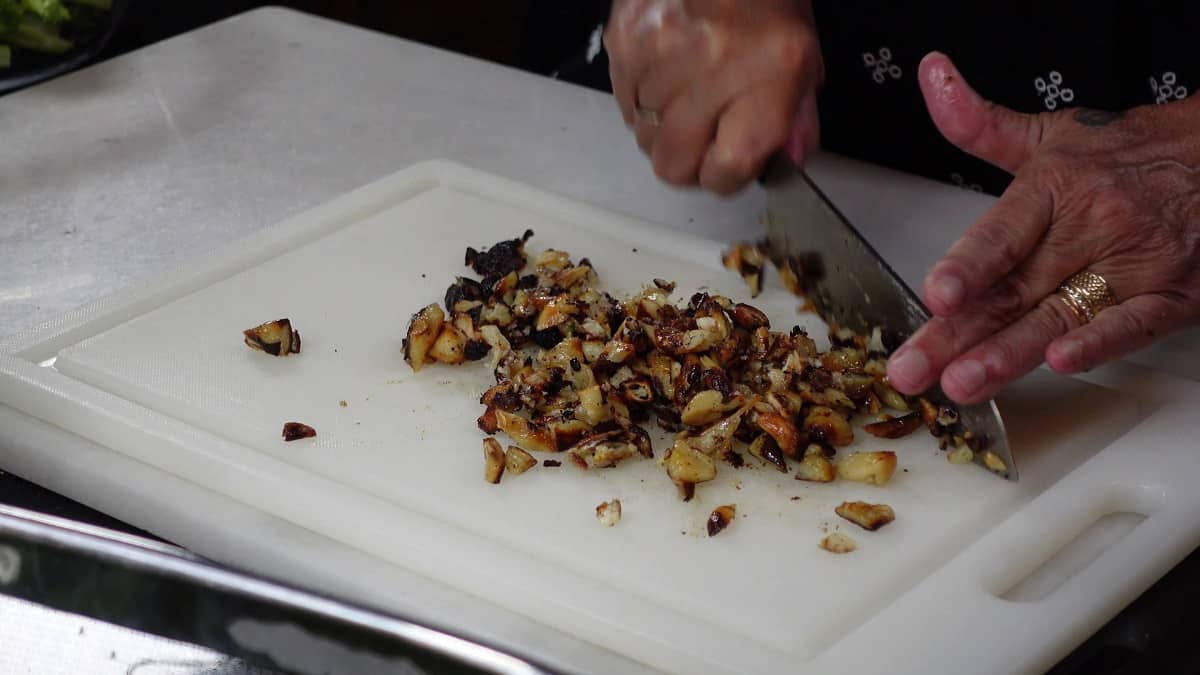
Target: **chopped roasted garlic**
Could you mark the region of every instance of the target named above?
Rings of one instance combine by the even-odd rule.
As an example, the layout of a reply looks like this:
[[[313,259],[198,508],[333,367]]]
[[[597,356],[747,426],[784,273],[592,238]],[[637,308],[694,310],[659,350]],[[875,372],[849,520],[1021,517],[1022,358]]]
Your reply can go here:
[[[922,419],[919,413],[914,412],[884,421],[867,424],[864,428],[867,432],[877,437],[892,439],[904,437],[912,433],[922,425]]]
[[[742,403],[740,397],[727,403],[720,392],[711,389],[702,391],[693,396],[681,413],[681,421],[685,424],[692,426],[703,426],[719,420],[729,412],[738,408]]]
[[[947,460],[953,464],[968,464],[973,462],[974,458],[974,452],[966,444],[958,446],[947,454]]]
[[[515,446],[509,446],[505,452],[505,471],[510,474],[515,475],[520,475],[536,465],[537,461],[534,457],[524,450]]]
[[[499,442],[494,438],[488,437],[483,440],[484,466],[484,479],[488,482],[494,484],[499,483],[506,467],[506,456]]]
[[[414,315],[410,321],[404,345],[404,357],[414,372],[419,371],[427,363],[428,354],[441,332],[445,317],[444,312],[437,304],[431,304]]]
[[[783,454],[776,441],[769,434],[763,433],[757,436],[750,444],[748,449],[751,455],[772,466],[781,472],[786,473],[789,469]]]
[[[758,425],[766,434],[770,435],[785,456],[793,458],[797,457],[800,438],[799,432],[793,422],[788,418],[778,414],[759,414],[756,420]]]
[[[795,479],[804,481],[825,483],[834,481],[837,476],[836,468],[832,461],[820,454],[813,453],[805,456],[799,463]]]
[[[838,476],[846,480],[884,486],[896,472],[897,460],[895,453],[890,451],[878,451],[876,452],[859,452],[853,453],[839,460],[837,467]]]
[[[679,486],[692,485],[713,480],[716,475],[716,466],[714,460],[708,455],[695,449],[684,439],[677,439],[665,457],[665,465],[668,476]]]
[[[448,364],[459,364],[466,361],[467,338],[457,327],[448,323],[443,328],[440,334],[428,352],[429,357],[438,362]]]
[[[811,441],[826,442],[837,447],[844,447],[853,442],[854,434],[847,418],[826,406],[814,406],[805,417],[803,428],[808,434]]]
[[[718,506],[718,507],[712,511],[707,521],[707,532],[710,537],[715,536],[723,531],[732,523],[736,516],[736,505],[732,504]]]
[[[995,453],[991,451],[986,451],[983,455],[983,462],[986,467],[992,471],[998,473],[1004,473],[1008,471],[1008,468],[1004,461]]]
[[[835,509],[836,514],[869,531],[874,531],[895,520],[894,510],[886,504],[872,504],[860,501],[844,502]]]
[[[610,527],[615,526],[620,520],[622,516],[622,505],[619,499],[613,499],[610,501],[606,501],[598,505],[595,510],[596,517],[603,526]]]
[[[568,457],[578,466],[585,469],[594,468],[607,468],[614,467],[622,461],[633,457],[639,454],[637,446],[630,433],[618,430],[600,434],[588,438],[578,444],[568,453]]]
[[[857,549],[857,544],[853,538],[841,532],[834,532],[823,538],[819,543],[819,547],[831,553],[838,554],[842,554],[852,552]]]
[[[480,278],[455,277],[441,305],[430,304],[410,319],[404,342],[404,356],[414,371],[429,363],[485,362],[496,382],[479,399],[485,410],[476,423],[488,435],[504,432],[515,445],[497,456],[498,438],[486,444],[487,477],[498,481],[504,472],[516,475],[536,464],[530,452],[566,452],[566,457],[546,461],[552,467],[564,460],[590,470],[655,456],[647,429],[652,423],[677,435],[660,464],[686,501],[699,484],[715,480],[718,462],[743,467],[745,451],[783,473],[794,462],[796,479],[823,483],[842,478],[883,485],[895,472],[895,456],[888,452],[856,453],[833,463],[834,448],[849,446],[856,439],[853,425],[865,412],[874,418],[886,409],[900,416],[870,419],[865,431],[885,439],[907,435],[924,422],[944,446],[956,442],[977,453],[985,451],[984,439],[973,437],[950,408],[940,409],[923,400],[919,409],[887,383],[887,352],[879,329],[867,336],[834,325],[829,333],[831,347],[823,352],[805,330],[772,331],[770,318],[761,309],[706,290],[677,296],[674,281],[656,278],[631,297],[617,299],[600,289],[595,266],[586,258],[576,261],[564,250],[525,254],[531,232],[482,250],[468,249],[464,259]],[[763,266],[775,255],[766,244],[737,246],[725,256],[726,263],[746,278],[756,296],[761,289]],[[779,269],[784,285],[798,291],[805,271],[796,260],[787,260]]]
[[[244,343],[252,349],[265,352],[274,356],[286,357],[290,354],[298,354],[301,350],[301,340],[299,332],[293,328],[288,318],[281,318],[243,331]]]

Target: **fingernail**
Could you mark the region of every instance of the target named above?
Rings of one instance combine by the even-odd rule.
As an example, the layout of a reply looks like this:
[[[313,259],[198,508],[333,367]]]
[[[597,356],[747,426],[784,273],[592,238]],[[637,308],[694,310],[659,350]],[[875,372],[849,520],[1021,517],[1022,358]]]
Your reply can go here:
[[[987,382],[987,371],[983,364],[975,360],[965,360],[953,364],[946,372],[946,376],[955,382],[962,391],[967,395],[973,394],[982,388]]]
[[[952,312],[957,309],[962,300],[965,291],[964,286],[960,279],[955,276],[949,275],[944,275],[935,281],[932,291],[937,300],[948,310]]]
[[[1082,350],[1080,343],[1075,340],[1062,340],[1054,345],[1054,349],[1058,354],[1058,358],[1060,369],[1072,372],[1078,370],[1081,362]]]
[[[929,369],[929,362],[926,356],[919,349],[909,348],[892,357],[889,361],[888,373],[889,379],[901,389],[910,393],[916,390],[927,376]]]

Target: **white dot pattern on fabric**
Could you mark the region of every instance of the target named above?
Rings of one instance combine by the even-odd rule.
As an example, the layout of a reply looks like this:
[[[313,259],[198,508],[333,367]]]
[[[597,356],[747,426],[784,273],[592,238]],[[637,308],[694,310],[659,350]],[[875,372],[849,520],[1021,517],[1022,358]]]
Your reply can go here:
[[[952,183],[961,188],[977,192],[982,193],[983,189],[981,185],[977,183],[968,183],[966,179],[959,172],[954,172],[950,174],[950,179]]]
[[[604,26],[601,25],[596,27],[589,37],[589,42],[585,57],[587,63],[593,63],[602,50],[602,39]]]
[[[1187,87],[1179,84],[1175,71],[1166,71],[1158,78],[1152,76],[1148,78],[1152,96],[1156,104],[1162,104],[1187,98],[1189,91]]]
[[[1069,104],[1074,101],[1075,95],[1073,89],[1063,86],[1064,80],[1063,75],[1057,70],[1052,70],[1045,76],[1036,77],[1033,83],[1036,93],[1042,97],[1043,103],[1047,110],[1054,110],[1058,108],[1060,103]]]
[[[871,72],[872,79],[878,84],[884,84],[888,79],[899,80],[903,74],[901,67],[893,63],[893,56],[890,48],[885,46],[878,49],[876,53],[866,52],[862,53],[862,60],[865,68]]]

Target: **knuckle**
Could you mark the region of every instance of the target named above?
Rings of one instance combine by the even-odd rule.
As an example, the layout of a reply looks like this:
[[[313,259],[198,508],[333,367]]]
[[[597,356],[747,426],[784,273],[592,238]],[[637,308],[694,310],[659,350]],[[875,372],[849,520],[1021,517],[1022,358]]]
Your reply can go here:
[[[1055,337],[1065,335],[1078,327],[1078,321],[1056,294],[1045,299],[1043,305],[1044,309],[1040,313],[1043,317],[1049,335]]]
[[[726,176],[708,176],[702,182],[702,186],[708,191],[720,196],[728,196],[737,192],[741,186],[736,180]]]
[[[713,161],[713,168],[715,173],[727,182],[737,182],[743,180],[750,175],[753,169],[753,160],[738,146],[720,145],[714,150]]]
[[[1011,322],[1025,312],[1029,306],[1028,297],[1028,285],[1023,281],[1010,276],[995,284],[989,293],[985,310],[988,315],[997,321],[1003,323]]]
[[[635,135],[639,148],[648,155],[652,154],[654,142],[654,134],[650,131],[646,131],[643,127],[646,125],[637,125],[637,129]]]
[[[1134,312],[1121,312],[1113,322],[1105,322],[1111,326],[1114,333],[1108,342],[1117,343],[1125,343],[1141,339],[1153,333],[1150,321],[1140,313]]]
[[[731,47],[728,37],[721,31],[704,31],[688,42],[687,49],[692,54],[699,55],[702,63],[711,68],[721,65],[729,60]]]
[[[1022,365],[1026,359],[1024,351],[1012,338],[1002,336],[994,339],[988,348],[988,357],[986,357],[986,367],[989,374],[994,379],[998,381],[1009,381],[1019,376],[1022,371]]]
[[[1088,211],[1091,220],[1100,226],[1102,230],[1117,235],[1128,233],[1143,221],[1146,207],[1141,204],[1139,199],[1119,187],[1092,182],[1078,199],[1090,201]]]
[[[719,143],[714,154],[714,162],[722,173],[743,180],[751,179],[773,149],[781,146],[786,138],[776,125],[768,121],[764,121],[765,126],[758,128],[743,128],[731,133],[727,139]]]
[[[695,171],[677,157],[666,157],[656,149],[655,156],[652,161],[655,174],[664,181],[670,184],[680,186],[693,184],[695,180]]]
[[[735,177],[721,172],[711,167],[711,165],[701,171],[700,182],[702,187],[706,190],[720,196],[728,196],[737,192],[744,184]]]
[[[999,380],[1010,381],[1022,375],[1039,362],[1047,346],[1056,337],[1066,332],[1061,330],[1060,319],[1053,310],[1031,312],[1027,319],[1003,332],[988,342],[986,362],[988,370]]]
[[[1040,148],[1035,163],[1031,165],[1031,170],[1037,174],[1039,181],[1052,187],[1059,187],[1070,183],[1066,180],[1070,175],[1078,176],[1078,159],[1074,153],[1065,148],[1050,144],[1043,144]]]
[[[800,36],[789,31],[781,33],[776,33],[776,38],[766,41],[765,50],[770,62],[784,72],[797,73],[807,67],[812,59],[812,50],[807,41]]]
[[[925,353],[933,356],[936,360],[945,361],[947,357],[960,353],[969,346],[968,341],[959,329],[958,322],[941,317],[934,317],[923,326],[914,336],[911,342],[915,347],[919,348]]]
[[[607,25],[602,35],[602,44],[609,57],[610,63],[615,65],[619,64],[623,65],[630,60],[628,44],[622,22],[614,21]]]
[[[1140,343],[1155,336],[1159,325],[1170,313],[1166,302],[1150,296],[1143,300],[1137,308],[1124,311],[1110,311],[1111,319],[1103,322],[1103,339],[1105,347]]]
[[[988,221],[972,229],[965,235],[970,241],[975,249],[984,252],[985,260],[989,258],[994,262],[998,273],[1003,273],[1016,267],[1023,259],[1022,251],[1018,241],[1005,224],[993,221]],[[977,266],[978,261],[973,259],[968,262],[973,266]]]
[[[665,64],[678,61],[687,56],[690,51],[690,41],[680,30],[665,26],[654,34],[651,52],[655,64]]]

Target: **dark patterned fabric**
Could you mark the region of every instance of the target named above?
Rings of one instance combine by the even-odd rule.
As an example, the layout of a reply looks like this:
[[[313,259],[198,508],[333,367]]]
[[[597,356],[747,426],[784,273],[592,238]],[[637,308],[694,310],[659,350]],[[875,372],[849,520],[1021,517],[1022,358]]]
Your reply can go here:
[[[826,65],[826,78],[819,103],[824,149],[998,195],[1011,180],[1007,174],[965,154],[943,140],[927,116],[915,76],[918,63],[931,50],[946,52],[982,96],[1022,112],[1040,112],[1080,106],[1114,110],[1169,102],[1187,97],[1200,83],[1200,55],[1195,29],[1200,23],[1200,3],[1181,0],[1105,0],[1049,2],[1014,0],[987,3],[938,1],[908,2],[816,0],[814,7]],[[608,91],[607,62],[598,37],[610,3],[602,0],[573,3],[576,14],[590,12],[596,28],[577,39],[583,46],[553,72],[559,78]]]

